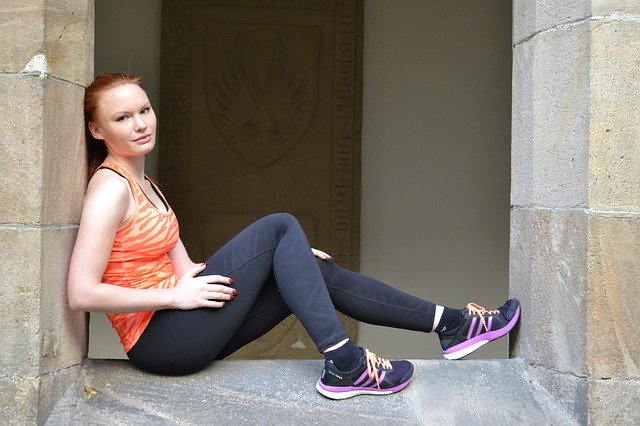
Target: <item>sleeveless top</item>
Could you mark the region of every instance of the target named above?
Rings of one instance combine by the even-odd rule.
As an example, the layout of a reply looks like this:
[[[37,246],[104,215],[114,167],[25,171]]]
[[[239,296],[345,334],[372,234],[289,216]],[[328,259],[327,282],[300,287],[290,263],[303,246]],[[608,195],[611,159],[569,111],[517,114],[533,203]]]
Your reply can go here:
[[[135,213],[131,221],[116,233],[107,266],[102,278],[102,282],[125,287],[143,289],[173,288],[179,281],[168,254],[177,244],[179,237],[179,229],[176,216],[152,181],[145,176],[151,183],[154,190],[165,204],[168,211],[165,213],[158,210],[148,198],[132,175],[122,167],[112,162],[105,162],[99,167],[109,169],[126,178],[130,186],[135,204]],[[106,314],[118,334],[126,352],[134,346],[156,311],[127,313]]]

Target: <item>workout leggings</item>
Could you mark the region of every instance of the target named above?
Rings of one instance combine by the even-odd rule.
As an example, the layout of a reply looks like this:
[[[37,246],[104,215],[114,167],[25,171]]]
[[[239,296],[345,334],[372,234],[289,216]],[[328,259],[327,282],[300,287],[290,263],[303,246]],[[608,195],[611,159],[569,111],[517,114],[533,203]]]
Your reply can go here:
[[[235,282],[232,286],[239,294],[220,309],[204,308],[189,310],[158,310],[135,345],[127,354],[132,363],[143,370],[157,374],[170,375],[188,374],[203,369],[215,359],[221,359],[266,333],[292,313],[298,318],[320,351],[348,337],[336,313],[336,309],[357,320],[373,324],[426,332],[431,331],[435,310],[434,304],[404,293],[374,279],[345,269],[330,261],[319,260],[313,256],[305,234],[295,218],[287,213],[278,213],[260,219],[242,231],[212,256],[207,262],[207,267],[200,275],[216,274],[233,278]]]

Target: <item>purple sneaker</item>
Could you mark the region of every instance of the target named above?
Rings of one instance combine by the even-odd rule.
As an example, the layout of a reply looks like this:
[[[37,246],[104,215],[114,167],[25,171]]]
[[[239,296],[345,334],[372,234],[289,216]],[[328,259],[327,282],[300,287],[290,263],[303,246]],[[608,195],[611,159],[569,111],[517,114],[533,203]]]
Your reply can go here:
[[[443,349],[443,354],[446,359],[458,359],[468,355],[487,343],[495,340],[507,334],[516,324],[520,316],[520,302],[516,299],[509,299],[498,309],[488,311],[484,308],[474,303],[470,303],[461,311],[464,318],[461,324],[454,329],[441,331],[439,335],[441,345]]]
[[[413,373],[413,365],[408,361],[390,361],[364,349],[364,355],[360,361],[361,365],[354,370],[349,372],[340,371],[330,361],[326,361],[321,376],[317,381],[316,388],[325,397],[333,399],[344,399],[363,394],[378,395],[384,395],[399,392],[409,384]]]

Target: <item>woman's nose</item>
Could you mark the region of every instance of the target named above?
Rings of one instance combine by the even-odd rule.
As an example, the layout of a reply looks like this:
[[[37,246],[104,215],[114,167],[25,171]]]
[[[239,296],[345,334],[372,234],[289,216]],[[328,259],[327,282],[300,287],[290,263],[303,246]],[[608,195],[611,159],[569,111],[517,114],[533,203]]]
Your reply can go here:
[[[136,131],[141,131],[145,129],[146,129],[147,126],[145,120],[140,115],[136,115],[135,118],[135,124],[134,122],[135,127],[134,127]]]

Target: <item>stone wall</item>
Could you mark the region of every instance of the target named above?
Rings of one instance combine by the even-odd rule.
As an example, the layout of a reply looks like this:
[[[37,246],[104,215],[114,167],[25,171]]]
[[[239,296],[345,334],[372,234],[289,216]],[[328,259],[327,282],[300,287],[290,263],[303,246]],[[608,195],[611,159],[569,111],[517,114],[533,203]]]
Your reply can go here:
[[[67,0],[53,2],[8,0],[0,4],[0,148],[0,186],[2,193],[0,208],[0,309],[3,313],[0,322],[0,424],[37,423],[46,418],[61,391],[76,379],[78,366],[86,351],[86,315],[69,311],[66,301],[66,279],[68,263],[77,230],[84,187],[84,141],[82,111],[83,88],[93,78],[93,2],[86,0]]]
[[[536,377],[584,423],[636,423],[640,421],[640,343],[634,326],[640,319],[639,299],[640,231],[640,129],[640,3],[633,1],[586,0],[570,1],[515,0],[514,4],[513,55],[512,202],[510,272],[510,289],[523,303],[523,321],[514,348],[515,354],[531,364]]]

